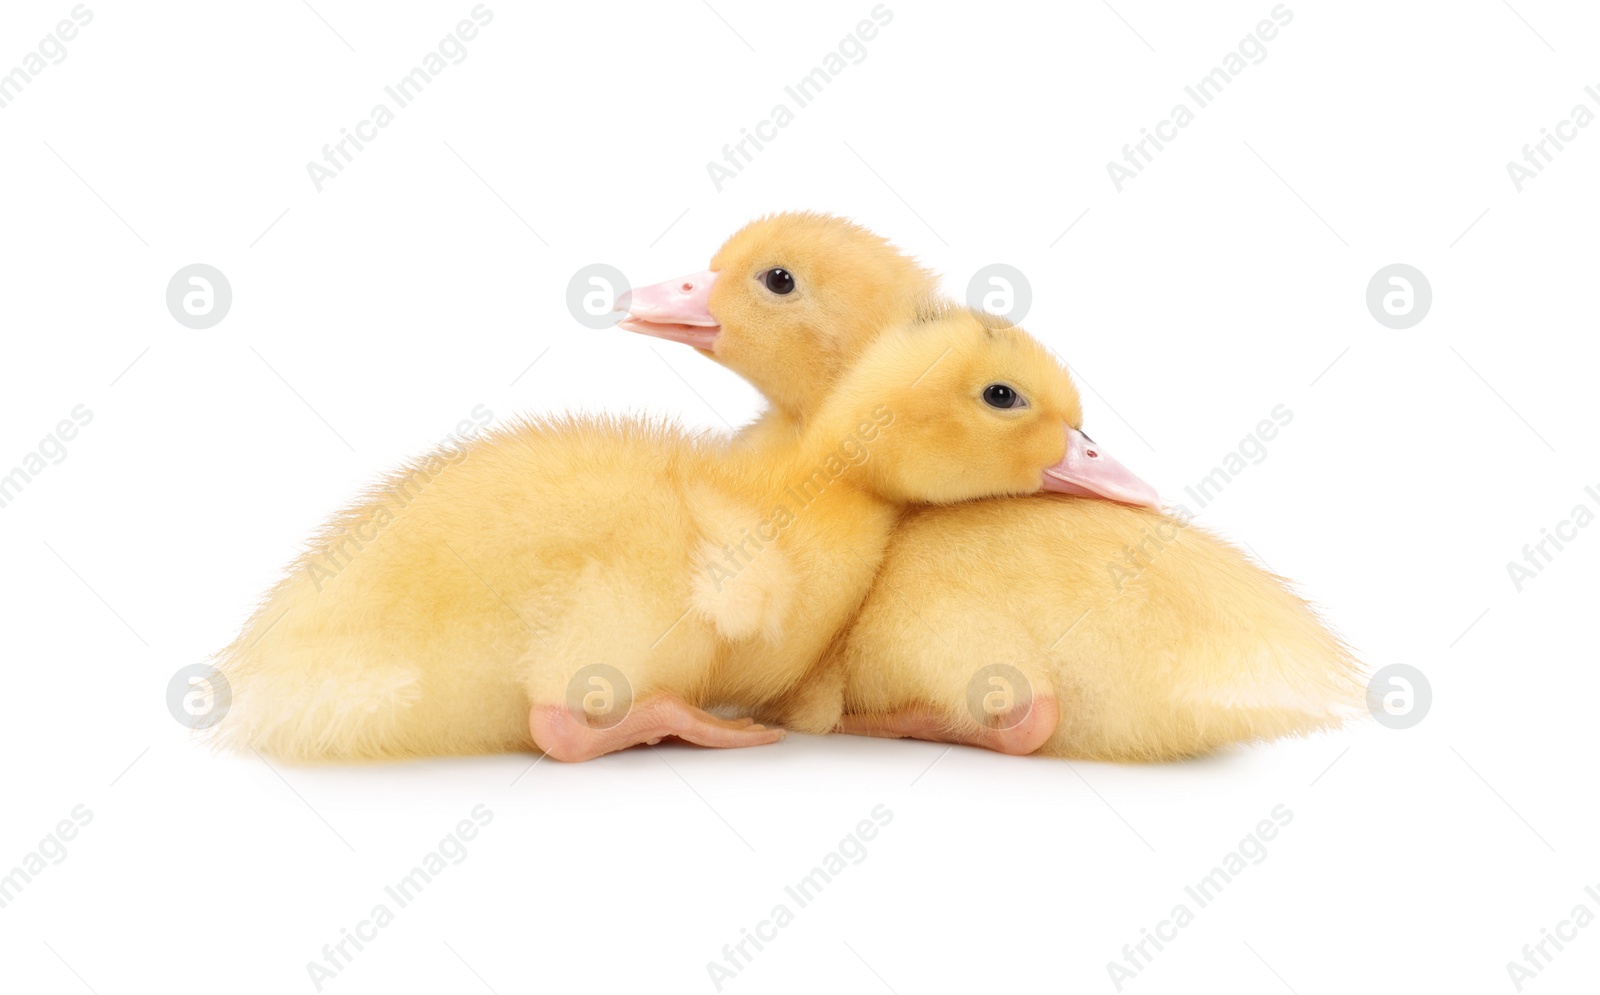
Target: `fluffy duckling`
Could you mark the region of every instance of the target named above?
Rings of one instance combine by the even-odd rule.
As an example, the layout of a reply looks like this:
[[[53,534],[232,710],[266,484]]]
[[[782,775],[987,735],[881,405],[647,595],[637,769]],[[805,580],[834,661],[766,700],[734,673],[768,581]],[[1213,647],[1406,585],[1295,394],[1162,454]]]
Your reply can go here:
[[[1070,758],[1155,761],[1197,755],[1222,746],[1330,728],[1360,702],[1355,659],[1281,579],[1257,567],[1238,549],[1195,526],[1152,510],[1077,499],[1021,498],[915,511],[897,530],[877,582],[837,653],[849,677],[843,731],[973,744],[1016,754],[1032,750]],[[1061,718],[1053,730],[992,715],[991,694],[1015,710],[1029,703]],[[1009,663],[1011,671],[983,672],[990,662]]]
[[[1360,702],[1357,661],[1282,579],[1259,569],[1236,548],[1199,528],[1152,509],[1154,492],[1098,449],[1073,421],[1071,443],[1085,455],[1072,493],[1110,498],[1123,504],[1044,496],[913,511],[902,521],[856,622],[833,649],[833,660],[847,675],[845,732],[967,743],[1008,752],[1113,760],[1164,760],[1196,755],[1222,746],[1335,727]],[[798,430],[828,390],[828,371],[846,369],[886,325],[917,306],[932,278],[881,239],[838,218],[789,213],[754,222],[728,240],[705,273],[633,291],[626,329],[653,334],[675,327],[696,329],[693,345],[755,384],[775,405],[746,436],[767,441]]]
[[[783,730],[709,714],[704,707],[728,705],[773,716],[796,729],[826,733],[842,718],[842,676],[806,681],[870,588],[896,519],[910,502],[949,502],[1056,487],[1068,460],[1064,431],[1081,416],[1075,388],[1048,351],[1020,330],[969,312],[948,310],[876,337],[797,432],[761,451],[732,449],[659,423],[617,418],[526,421],[400,471],[326,526],[221,659],[235,697],[221,732],[236,745],[302,761],[488,752],[535,747],[560,760],[581,760],[670,736],[717,748],[771,743]],[[341,562],[335,575],[311,565]]]

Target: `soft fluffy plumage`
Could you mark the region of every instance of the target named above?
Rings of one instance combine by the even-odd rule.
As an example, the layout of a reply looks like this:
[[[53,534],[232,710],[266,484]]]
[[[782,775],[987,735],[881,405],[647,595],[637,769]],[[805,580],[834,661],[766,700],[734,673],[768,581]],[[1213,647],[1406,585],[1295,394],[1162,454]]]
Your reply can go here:
[[[327,525],[221,658],[234,703],[220,730],[225,742],[291,759],[320,760],[472,753],[531,748],[530,709],[566,707],[569,682],[583,666],[603,663],[621,670],[638,702],[669,693],[697,706],[729,705],[771,716],[792,728],[824,733],[838,722],[843,699],[840,676],[805,681],[869,588],[896,518],[907,502],[1036,492],[1046,468],[1063,457],[1065,421],[1076,414],[1077,397],[1063,369],[1027,335],[960,312],[880,336],[799,431],[760,450],[728,447],[660,423],[627,419],[560,419],[520,422],[401,470]],[[985,384],[1000,378],[1026,387],[1034,404],[1027,417],[1002,417],[978,400]]]
[[[969,682],[980,666],[1008,662],[1028,676],[1034,695],[1055,694],[1062,720],[1041,752],[1064,757],[1121,760],[1159,760],[1199,754],[1227,744],[1297,734],[1338,725],[1340,708],[1356,702],[1355,660],[1281,579],[1264,571],[1218,537],[1158,513],[1082,498],[1042,496],[977,502],[911,512],[897,530],[875,584],[838,653],[849,675],[846,708],[853,713],[882,714],[929,703],[953,732],[975,733],[980,726],[968,707]]]
[[[1044,496],[912,511],[897,530],[879,576],[853,627],[835,648],[834,664],[847,672],[846,709],[873,717],[929,705],[936,728],[969,734],[980,727],[967,705],[968,683],[981,666],[1001,661],[1023,670],[1037,693],[1057,696],[1062,721],[1040,752],[1059,756],[1154,761],[1198,754],[1224,745],[1330,728],[1360,700],[1357,662],[1288,585],[1215,536],[1157,513],[1092,500]],[[827,372],[847,368],[880,331],[918,311],[932,284],[930,275],[875,235],[840,219],[810,213],[763,218],[734,235],[712,261],[718,275],[710,310],[722,326],[711,355],[750,381],[774,403],[771,411],[742,435],[762,445],[779,443],[805,425],[832,384]],[[752,277],[775,265],[794,273],[804,304],[766,294]],[[1126,549],[1155,550],[1137,572],[1127,565]],[[1151,533],[1173,538],[1152,545]]]

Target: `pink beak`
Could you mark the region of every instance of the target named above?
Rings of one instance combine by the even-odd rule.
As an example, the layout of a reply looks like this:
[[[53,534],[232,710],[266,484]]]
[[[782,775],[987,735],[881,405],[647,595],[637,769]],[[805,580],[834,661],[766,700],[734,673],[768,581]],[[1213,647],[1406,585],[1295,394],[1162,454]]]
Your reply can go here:
[[[709,312],[709,300],[718,274],[709,270],[650,286],[632,289],[617,299],[615,310],[627,312],[628,317],[618,324],[623,329],[686,344],[710,352],[721,329],[720,324]]]
[[[1158,495],[1153,487],[1139,478],[1106,453],[1079,430],[1067,427],[1067,453],[1059,463],[1045,470],[1043,490],[1078,496],[1097,497],[1131,505],[1160,508]]]

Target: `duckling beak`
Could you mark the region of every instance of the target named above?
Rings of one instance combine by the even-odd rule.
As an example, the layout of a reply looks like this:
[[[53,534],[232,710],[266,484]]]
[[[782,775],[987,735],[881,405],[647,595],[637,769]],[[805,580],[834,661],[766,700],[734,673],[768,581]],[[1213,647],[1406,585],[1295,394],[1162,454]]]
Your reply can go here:
[[[1096,497],[1127,504],[1159,509],[1160,505],[1156,490],[1123,466],[1080,431],[1067,426],[1067,452],[1060,462],[1045,470],[1043,490],[1085,497]]]
[[[618,324],[623,329],[686,344],[707,352],[711,351],[721,330],[720,323],[709,312],[709,299],[718,274],[708,270],[650,286],[632,289],[618,298],[615,309],[629,315]]]

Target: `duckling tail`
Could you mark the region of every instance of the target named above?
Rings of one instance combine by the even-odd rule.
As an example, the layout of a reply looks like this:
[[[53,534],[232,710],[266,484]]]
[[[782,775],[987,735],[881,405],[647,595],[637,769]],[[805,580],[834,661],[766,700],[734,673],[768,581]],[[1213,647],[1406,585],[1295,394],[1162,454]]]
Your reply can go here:
[[[313,660],[307,650],[278,650],[270,655],[234,646],[223,652],[219,668],[228,682],[232,699],[229,710],[217,727],[213,745],[242,753],[252,752],[299,762],[392,756],[402,723],[421,696],[420,668],[403,664],[354,666],[339,658],[337,647],[319,646]]]

